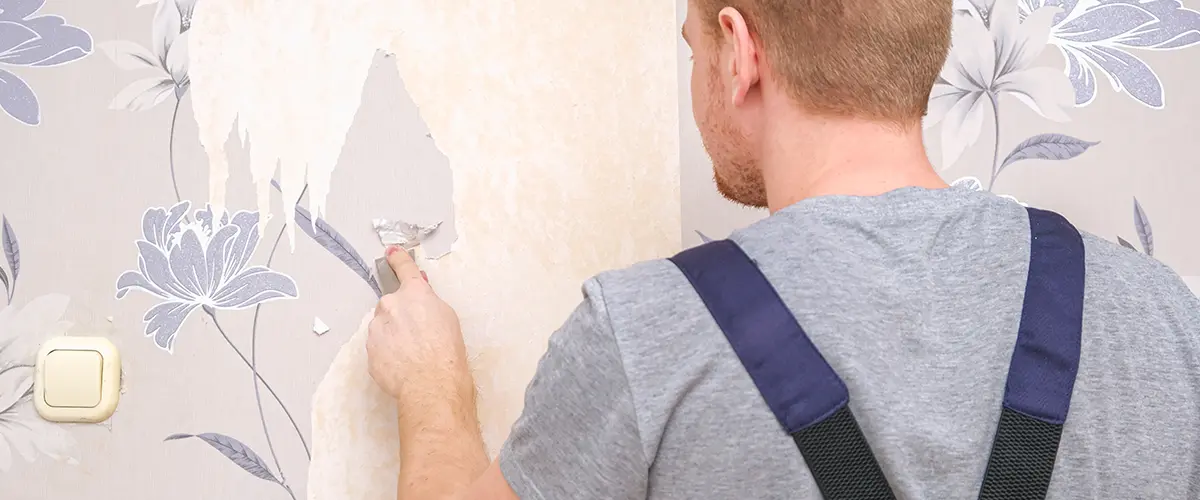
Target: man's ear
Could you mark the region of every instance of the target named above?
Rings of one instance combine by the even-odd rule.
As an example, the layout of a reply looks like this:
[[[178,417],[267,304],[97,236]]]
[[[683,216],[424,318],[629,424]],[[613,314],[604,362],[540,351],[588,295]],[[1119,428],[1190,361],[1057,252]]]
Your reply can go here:
[[[727,68],[723,68],[723,77],[729,79],[732,103],[736,106],[743,103],[750,89],[759,83],[759,62],[757,49],[746,22],[742,14],[734,7],[725,7],[719,13],[719,22],[721,27],[723,42],[722,50],[731,50]]]

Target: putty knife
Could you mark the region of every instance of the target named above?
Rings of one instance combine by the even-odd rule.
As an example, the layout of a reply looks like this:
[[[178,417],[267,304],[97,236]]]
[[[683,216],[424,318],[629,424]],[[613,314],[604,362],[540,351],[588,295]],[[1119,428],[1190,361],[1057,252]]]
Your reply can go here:
[[[442,223],[440,222],[427,226],[421,226],[400,221],[391,221],[384,219],[373,219],[373,226],[385,246],[397,245],[403,248],[409,254],[410,258],[416,259],[415,251],[424,239],[434,233]],[[381,292],[386,295],[394,292],[399,288],[400,283],[385,256],[375,259],[376,272]]]

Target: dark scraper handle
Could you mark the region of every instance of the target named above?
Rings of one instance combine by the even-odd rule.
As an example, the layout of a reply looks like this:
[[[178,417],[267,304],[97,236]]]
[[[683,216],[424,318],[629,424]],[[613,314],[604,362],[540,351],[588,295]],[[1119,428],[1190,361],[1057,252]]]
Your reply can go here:
[[[381,290],[383,294],[389,294],[398,290],[400,283],[392,268],[385,257],[378,257],[375,261],[376,272]],[[411,249],[406,249],[410,257],[415,259],[415,252]]]

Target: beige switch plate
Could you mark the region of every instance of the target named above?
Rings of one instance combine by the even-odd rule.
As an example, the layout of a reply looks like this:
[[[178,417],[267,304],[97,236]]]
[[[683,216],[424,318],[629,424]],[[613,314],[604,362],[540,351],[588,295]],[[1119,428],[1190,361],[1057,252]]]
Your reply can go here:
[[[52,338],[43,344],[37,355],[34,382],[34,404],[39,415],[48,421],[72,423],[97,423],[108,419],[114,412],[118,402],[120,390],[121,363],[117,349],[108,339],[97,337],[60,336]]]

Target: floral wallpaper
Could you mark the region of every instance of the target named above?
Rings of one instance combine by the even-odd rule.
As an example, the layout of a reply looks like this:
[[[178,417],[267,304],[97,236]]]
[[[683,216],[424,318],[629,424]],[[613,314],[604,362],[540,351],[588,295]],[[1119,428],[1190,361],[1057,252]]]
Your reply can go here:
[[[1200,175],[1194,175],[1199,162],[1179,137],[1200,125],[1196,112],[1200,97],[1191,84],[1200,74],[1200,12],[1191,4],[1177,0],[955,0],[952,50],[932,91],[924,126],[929,154],[950,183],[972,189],[990,191],[1020,203],[1034,204],[1060,211],[1087,230],[1156,258],[1156,231],[1171,231],[1172,251],[1160,257],[1186,277],[1200,276],[1200,260],[1193,249],[1200,247],[1188,218],[1174,215],[1198,210],[1194,195]],[[763,215],[718,206],[712,193],[695,197],[690,211],[685,197],[685,227],[701,242]],[[698,176],[709,167],[701,152],[684,150],[684,172]],[[684,134],[693,126],[688,116]]]
[[[151,29],[151,50],[129,40],[113,40],[100,43],[99,47],[115,66],[125,71],[138,71],[143,74],[150,69],[153,75],[141,77],[121,89],[109,104],[109,108],[139,111],[150,109],[173,97],[173,109],[168,137],[168,158],[176,199],[180,200],[175,174],[174,143],[176,126],[182,101],[190,85],[187,75],[188,66],[187,53],[187,33],[194,1],[169,2],[146,0],[139,0],[137,6],[157,5]]]
[[[365,188],[334,201],[340,219],[313,217],[300,203],[310,190],[302,189],[293,216],[308,240],[281,250],[284,226],[239,207],[254,205],[254,193],[231,190],[228,210],[207,205],[207,161],[197,139],[190,101],[188,38],[196,0],[119,0],[96,2],[53,0],[0,0],[0,278],[5,306],[0,310],[0,499],[67,498],[102,489],[101,498],[305,498],[305,479],[311,452],[309,397],[333,356],[381,291],[364,254],[383,250],[367,224],[372,216],[406,214],[449,216],[449,161],[439,152],[394,69],[379,52],[364,90],[364,105],[347,136],[342,158],[367,173],[337,178],[349,184],[401,184],[397,179],[415,180],[421,192],[399,192],[396,201]],[[32,404],[34,355],[44,339],[58,335],[106,335],[123,351],[123,397],[111,421],[98,425],[53,424],[40,419]],[[414,165],[396,167],[391,158],[412,158]],[[239,145],[243,159],[253,142]]]
[[[1001,96],[1009,96],[1051,122],[1069,122],[1071,109],[1088,106],[1097,99],[1097,74],[1104,76],[1118,93],[1150,109],[1159,111],[1167,105],[1164,81],[1137,54],[1144,50],[1177,51],[1200,44],[1200,12],[1185,8],[1178,0],[956,0],[952,51],[932,93],[925,125],[927,129],[940,125],[942,168],[951,168],[960,158],[961,152],[979,142],[988,109],[995,134],[990,172],[980,180],[970,176],[957,181],[991,191],[998,177],[1011,165],[1025,160],[1070,160],[1101,144],[1060,133],[1040,133],[1023,140],[1004,156],[1001,152],[1002,115]],[[1133,229],[1144,253],[1153,255],[1153,229],[1138,199],[1132,199]],[[1064,58],[1064,67],[1037,65],[1037,60],[1052,44]],[[1138,250],[1123,237],[1115,236],[1122,246]]]
[[[74,461],[74,441],[64,428],[42,420],[36,413],[32,402],[33,362],[38,347],[48,338],[65,333],[72,325],[62,319],[70,299],[66,295],[48,294],[37,297],[21,307],[10,306],[0,311],[0,473],[9,471],[17,457],[31,463],[41,457],[57,460]]]
[[[443,296],[458,302],[480,376],[483,433],[492,447],[503,442],[546,337],[578,301],[578,283],[603,269],[678,251],[678,166],[668,41],[678,34],[663,3],[632,23],[607,5],[539,0],[467,3],[366,1],[347,9],[339,0],[224,2],[205,0],[0,0],[0,217],[0,266],[5,270],[0,329],[0,499],[91,498],[131,499],[308,498],[322,485],[341,492],[337,458],[354,453],[321,425],[346,421],[347,434],[363,434],[355,415],[339,414],[313,402],[333,362],[381,294],[371,261],[384,250],[370,223],[378,218],[441,226],[422,248],[437,258],[426,265]],[[42,421],[32,412],[29,376],[35,346],[51,335],[107,337],[122,354],[122,394],[114,416],[99,425],[60,425]],[[597,27],[629,30],[628,44],[594,43],[582,34]],[[637,178],[638,186],[613,193],[585,188]],[[516,292],[502,285],[512,275],[536,285]],[[620,84],[629,74],[647,85],[632,95]],[[495,21],[515,15],[532,21],[527,27]],[[499,314],[531,303],[541,307],[518,315]],[[567,201],[579,205],[573,215],[558,209]],[[648,221],[631,230],[626,222],[637,216]],[[566,259],[575,246],[593,251]],[[551,64],[581,54],[572,65]]]
[[[187,46],[198,0],[0,0],[0,287],[0,499],[80,498],[100,490],[104,498],[303,498],[312,445],[309,398],[331,360],[380,292],[367,259],[381,249],[368,224],[370,218],[412,214],[424,220],[451,220],[449,163],[438,149],[386,53],[377,54],[341,154],[333,182],[354,188],[329,193],[330,216],[315,217],[297,202],[293,214],[301,233],[294,250],[280,247],[285,229],[280,222],[243,208],[258,206],[243,170],[254,143],[232,130],[227,146],[233,171],[226,210],[208,206],[208,164],[194,115]],[[1086,229],[1163,260],[1186,276],[1200,276],[1200,242],[1188,216],[1199,208],[1200,167],[1187,142],[1199,125],[1200,94],[1189,83],[1200,77],[1200,15],[1193,0],[969,0],[955,2],[954,47],[932,96],[926,125],[930,154],[949,181],[1062,212]],[[123,395],[114,418],[100,425],[58,425],[40,420],[31,403],[33,357],[39,344],[54,335],[105,335],[119,347],[124,358]],[[711,173],[690,117],[686,56],[679,58],[683,234],[694,242],[703,234],[722,235],[763,215],[724,204],[711,185]],[[270,196],[283,198],[277,181]],[[290,202],[306,200],[304,188]]]
[[[63,318],[70,298],[60,294],[48,294],[35,297],[22,306],[13,306],[22,276],[20,243],[13,226],[5,216],[0,224],[0,244],[7,266],[0,265],[0,284],[3,288],[6,307],[0,310],[0,474],[7,472],[18,457],[30,463],[41,457],[72,461],[73,441],[65,429],[41,419],[34,409],[32,398],[35,355],[38,348],[49,337],[64,334],[72,325]],[[39,12],[44,2],[36,0],[5,0],[0,3],[0,107],[8,117],[26,126],[38,126],[42,120],[41,108],[35,90],[15,72],[17,67],[33,70],[65,65],[91,54],[93,44],[90,35],[83,29],[70,25],[61,17]]]
[[[87,31],[69,24],[62,17],[38,12],[43,6],[45,0],[7,0],[0,3],[0,82],[0,107],[9,117],[27,125],[36,126],[41,122],[41,113],[38,99],[34,89],[13,71],[15,67],[36,68],[46,68],[67,64],[89,55],[93,49],[93,42]]]
[[[288,417],[297,437],[307,452],[308,448],[302,432],[283,401],[258,371],[257,366],[232,341],[218,320],[217,311],[243,309],[279,299],[297,298],[297,285],[290,277],[262,266],[248,266],[259,241],[258,214],[241,210],[232,215],[217,214],[207,207],[188,215],[189,202],[182,201],[169,209],[149,208],[141,220],[144,239],[136,241],[138,249],[137,270],[124,273],[117,279],[117,298],[124,297],[130,289],[139,289],[163,301],[144,314],[145,335],[152,338],[157,346],[169,353],[173,352],[175,337],[184,321],[198,308],[210,318],[215,329],[253,374],[252,384],[262,420],[261,385]],[[232,437],[216,433],[190,434],[171,434],[166,441],[194,437],[205,441],[244,470],[262,479],[277,483],[294,499],[294,494],[278,463],[264,419],[264,433],[279,476],[249,447]],[[251,348],[256,347],[257,325],[256,321],[251,331]]]

